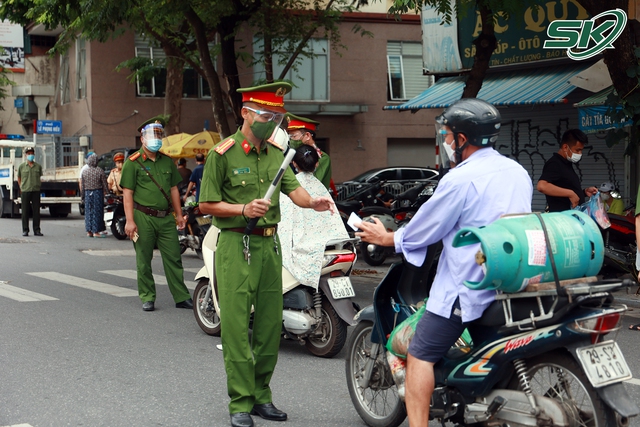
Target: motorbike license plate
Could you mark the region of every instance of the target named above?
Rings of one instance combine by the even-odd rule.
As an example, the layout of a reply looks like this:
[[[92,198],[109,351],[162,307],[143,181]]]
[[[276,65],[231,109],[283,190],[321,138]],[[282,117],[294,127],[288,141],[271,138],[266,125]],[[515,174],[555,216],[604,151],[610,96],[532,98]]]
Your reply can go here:
[[[355,293],[351,284],[349,277],[338,277],[336,278],[329,278],[327,279],[333,298],[337,300],[338,299],[348,298],[355,297]]]
[[[587,376],[594,387],[597,388],[610,384],[626,380],[631,379],[632,375],[619,347],[615,341],[608,341],[577,349],[577,355]]]
[[[207,225],[212,223],[211,217],[209,216],[205,216],[201,217],[196,217],[196,220],[199,225]]]

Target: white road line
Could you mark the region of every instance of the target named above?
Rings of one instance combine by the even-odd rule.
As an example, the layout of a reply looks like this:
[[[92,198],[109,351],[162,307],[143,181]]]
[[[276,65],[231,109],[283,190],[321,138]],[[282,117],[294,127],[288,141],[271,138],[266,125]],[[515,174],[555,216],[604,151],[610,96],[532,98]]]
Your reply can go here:
[[[138,291],[91,280],[79,277],[64,274],[55,272],[32,272],[27,274],[45,279],[63,283],[70,285],[103,293],[118,297],[125,297],[138,296]]]
[[[185,273],[186,272],[189,272],[197,274],[200,271],[201,267],[198,267],[194,268],[184,268]]]
[[[4,427],[34,427],[29,424],[25,423],[21,424],[6,426],[1,426]]]
[[[58,298],[51,297],[48,295],[40,294],[36,292],[32,292],[25,289],[19,288],[15,286],[12,286],[6,282],[0,282],[0,296],[1,296],[17,301],[22,302],[45,301],[57,301]]]
[[[631,379],[626,381],[627,383],[635,385],[640,385],[640,379],[633,378]]]
[[[128,279],[137,280],[137,274],[136,270],[104,270],[98,272],[102,273],[112,275],[119,277]],[[157,274],[153,274],[154,281],[156,285],[163,285],[167,287],[168,283],[164,275]],[[194,290],[196,285],[191,282],[186,282],[187,289]]]

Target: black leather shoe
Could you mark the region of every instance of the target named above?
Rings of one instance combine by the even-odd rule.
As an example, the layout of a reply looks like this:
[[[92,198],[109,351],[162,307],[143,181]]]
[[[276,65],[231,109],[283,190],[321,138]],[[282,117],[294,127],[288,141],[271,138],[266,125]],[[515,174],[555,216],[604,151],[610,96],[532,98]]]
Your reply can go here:
[[[43,235],[39,230],[38,232],[34,232],[34,235],[37,236],[43,236]]]
[[[144,302],[142,306],[143,311],[154,311],[155,307],[154,306],[154,302],[152,301],[146,301],[148,302]]]
[[[29,233],[28,232],[24,232],[23,231],[22,236],[28,236]]]
[[[182,308],[189,309],[193,309],[193,302],[191,298],[189,298],[189,299],[179,303],[176,303],[176,308]]]
[[[279,410],[271,403],[266,403],[264,404],[255,404],[251,412],[251,415],[257,415],[265,419],[275,421],[287,421],[287,414],[284,412]]]
[[[244,412],[238,413],[230,414],[231,424],[232,427],[253,427],[254,425],[253,420],[249,413]]]

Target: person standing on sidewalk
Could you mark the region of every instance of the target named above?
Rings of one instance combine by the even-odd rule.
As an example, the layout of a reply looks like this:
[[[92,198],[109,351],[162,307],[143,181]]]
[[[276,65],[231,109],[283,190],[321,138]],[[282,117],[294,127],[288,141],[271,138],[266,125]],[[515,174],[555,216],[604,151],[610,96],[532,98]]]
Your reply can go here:
[[[185,284],[176,223],[181,231],[185,226],[185,221],[181,213],[180,197],[177,186],[182,179],[175,164],[172,159],[158,152],[161,147],[164,131],[162,126],[157,120],[154,124],[146,122],[140,127],[142,148],[130,156],[123,166],[120,184],[123,189],[123,199],[126,218],[125,233],[133,242],[136,253],[138,291],[144,311],[155,311],[156,288],[152,273],[151,263],[155,245],[160,250],[166,278],[177,308],[193,309],[191,296]]]
[[[21,212],[23,236],[28,236],[29,230],[29,217],[31,212],[33,217],[33,228],[35,236],[43,236],[40,227],[40,196],[42,169],[41,165],[35,162],[35,152],[33,147],[28,147],[25,151],[27,161],[22,163],[18,168],[17,178],[21,194]]]
[[[202,212],[213,215],[213,224],[220,229],[215,266],[221,312],[221,335],[228,390],[231,427],[250,427],[254,425],[251,414],[273,421],[285,421],[288,415],[273,405],[270,383],[277,361],[282,329],[282,259],[280,243],[276,232],[280,216],[279,191],[288,195],[296,205],[318,211],[332,210],[333,201],[326,197],[313,198],[300,185],[291,169],[287,167],[270,200],[262,199],[285,158],[281,147],[270,139],[284,118],[284,95],[293,88],[288,82],[278,82],[250,88],[238,89],[243,101],[241,113],[244,120],[240,129],[209,152],[204,168],[199,205]],[[251,218],[258,218],[257,226],[248,235],[244,230]],[[252,338],[249,342],[248,333],[252,304],[254,308]]]

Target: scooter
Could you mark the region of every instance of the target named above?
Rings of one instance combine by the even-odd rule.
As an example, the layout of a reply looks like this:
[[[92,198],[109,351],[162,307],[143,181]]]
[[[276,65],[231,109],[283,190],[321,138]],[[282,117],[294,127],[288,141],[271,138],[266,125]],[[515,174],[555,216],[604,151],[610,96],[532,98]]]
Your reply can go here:
[[[125,232],[126,218],[124,210],[123,197],[110,193],[105,196],[106,202],[104,208],[104,216],[105,226],[110,228],[114,236],[119,240],[124,240],[128,238]]]
[[[349,276],[356,260],[355,239],[327,241],[324,255],[325,263],[321,271],[320,283],[316,288],[302,285],[283,267],[282,273],[283,279],[283,321],[282,334],[284,338],[296,340],[316,356],[327,358],[333,357],[340,352],[346,342],[348,325],[353,325],[357,307],[352,300],[355,295]],[[205,265],[196,276],[197,285],[194,292],[194,314],[199,327],[209,335],[220,336],[220,310],[215,273],[215,254],[219,232],[218,228],[211,226],[203,241],[202,252]]]
[[[611,227],[601,230],[605,248],[604,255],[605,255],[603,268],[601,272],[605,277],[615,277],[621,274],[631,274],[634,279],[638,277],[638,272],[636,268],[636,255],[637,249],[636,236],[635,217],[631,216],[627,216],[608,214]]]
[[[619,329],[626,305],[614,305],[612,292],[621,287],[633,285],[631,281],[599,281],[595,278],[583,278],[563,288],[565,292],[558,292],[558,288],[528,292],[498,294],[481,318],[469,324],[472,343],[459,340],[442,359],[434,365],[435,387],[430,406],[430,418],[459,425],[529,427],[540,426],[625,426],[640,410],[627,393],[622,382],[632,377],[631,372],[615,340],[604,336]],[[357,324],[347,345],[346,374],[350,397],[357,412],[366,424],[373,427],[396,427],[406,419],[406,409],[398,394],[400,384],[396,384],[386,354],[387,339],[395,326],[416,311],[416,305],[427,297],[436,269],[440,244],[429,246],[424,264],[419,269],[407,263],[394,263],[374,292],[374,303],[360,311],[356,318]]]
[[[182,214],[186,221],[186,227],[182,230],[178,230],[179,235],[180,253],[182,254],[189,248],[195,251],[199,258],[203,260],[202,248],[203,240],[211,225],[212,219],[211,215],[202,214],[197,204],[188,204],[182,207]]]

